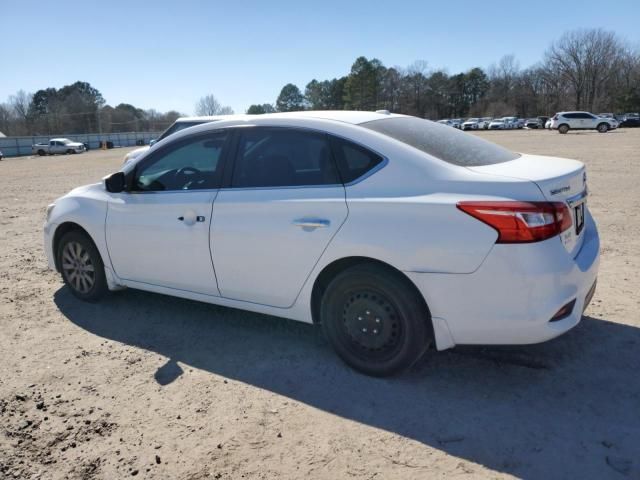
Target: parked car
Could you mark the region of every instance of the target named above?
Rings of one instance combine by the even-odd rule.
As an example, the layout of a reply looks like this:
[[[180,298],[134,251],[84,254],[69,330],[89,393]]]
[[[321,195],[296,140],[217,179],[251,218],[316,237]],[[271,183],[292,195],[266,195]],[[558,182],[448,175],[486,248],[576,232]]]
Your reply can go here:
[[[484,124],[480,118],[470,118],[463,122],[460,129],[464,130],[477,130],[483,128]]]
[[[512,129],[513,127],[513,123],[509,119],[508,117],[504,117],[502,118],[498,118],[491,121],[488,128],[491,130],[500,129]]]
[[[183,117],[179,118],[170,126],[156,139],[152,139],[149,145],[140,147],[129,152],[125,155],[123,163],[126,163],[136,158],[140,155],[148,150],[152,146],[159,141],[175,133],[187,128],[209,122],[217,121],[229,117],[227,116],[221,115],[219,116]]]
[[[70,154],[83,153],[85,149],[84,145],[79,142],[74,142],[65,138],[55,138],[46,143],[39,143],[32,146],[32,154],[37,154],[41,156],[59,154]]]
[[[516,153],[484,140],[429,121],[410,116],[359,111],[325,112],[310,111],[255,116],[205,124],[171,135],[99,183],[75,189],[49,206],[43,231],[49,267],[58,270],[72,294],[85,301],[98,301],[110,290],[129,287],[320,324],[330,343],[346,363],[367,375],[392,375],[416,362],[432,343],[439,351],[460,344],[527,344],[549,340],[576,326],[593,294],[599,263],[599,236],[588,209],[585,166],[579,161]]]
[[[552,117],[550,128],[556,130],[562,134],[566,134],[570,129],[581,130],[594,129],[601,133],[605,133],[613,128],[617,127],[617,122],[614,126],[615,119],[599,117],[588,112],[573,111],[571,112],[560,112]]]
[[[461,129],[462,127],[463,120],[459,118],[455,119],[451,119],[452,125],[454,128]]]
[[[0,162],[3,158],[3,154],[1,150],[0,153]]]
[[[545,116],[538,116],[537,119],[539,120],[540,128],[546,128],[546,123],[549,119],[549,117]]]
[[[493,119],[492,117],[483,117],[479,120],[481,120],[481,124],[483,129],[487,130],[489,127],[489,125]]]
[[[445,125],[452,127],[454,127],[454,123],[452,120],[448,119],[441,119],[443,120],[438,120],[437,123]]]
[[[531,129],[535,129],[542,128],[542,126],[539,119],[537,118],[530,118],[525,121],[525,127]]]
[[[640,127],[640,118],[636,117],[630,117],[622,121],[619,125],[619,127],[629,128],[636,127]]]

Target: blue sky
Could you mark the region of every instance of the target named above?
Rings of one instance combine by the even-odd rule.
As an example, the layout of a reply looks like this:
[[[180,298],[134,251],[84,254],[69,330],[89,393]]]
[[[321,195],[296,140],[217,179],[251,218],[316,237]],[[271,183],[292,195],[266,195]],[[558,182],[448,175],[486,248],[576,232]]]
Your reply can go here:
[[[452,74],[476,66],[487,67],[505,54],[514,54],[524,68],[538,62],[551,41],[568,29],[600,27],[613,31],[640,47],[640,0],[535,2],[521,0],[389,1],[247,1],[237,0],[215,1],[87,1],[59,0],[53,2],[22,0],[0,0],[0,102],[19,89],[34,92],[40,88],[57,87],[83,79],[99,89],[109,104],[130,103],[142,108],[174,109],[190,115],[198,98],[211,92],[223,103],[242,113],[251,103],[273,103],[284,83],[293,82],[303,90],[307,82],[346,75],[357,56],[377,57],[387,66],[406,66],[417,60],[426,60],[431,68],[444,68]]]

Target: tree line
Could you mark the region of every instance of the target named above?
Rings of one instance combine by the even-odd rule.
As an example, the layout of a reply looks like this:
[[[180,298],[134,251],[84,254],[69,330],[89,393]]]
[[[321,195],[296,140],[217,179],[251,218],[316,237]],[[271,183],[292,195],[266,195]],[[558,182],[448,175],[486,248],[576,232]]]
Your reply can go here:
[[[549,46],[540,62],[523,70],[513,55],[507,55],[486,69],[475,67],[465,72],[450,74],[444,69],[431,69],[426,61],[417,61],[406,68],[384,66],[377,58],[357,57],[348,74],[339,78],[309,81],[303,91],[290,82],[282,88],[274,104],[253,104],[246,113],[256,114],[302,110],[386,110],[433,119],[478,116],[496,117],[510,115],[525,117],[550,114],[565,110],[585,110],[595,112],[640,112],[640,51],[632,48],[615,33],[599,29],[569,31]],[[152,131],[161,131],[183,114],[173,111],[162,113],[152,109],[144,110],[129,104],[107,105],[101,93],[87,82],[79,81],[61,88],[46,88],[30,94],[21,90],[0,104],[0,131],[8,135],[42,135],[66,133]],[[195,104],[196,115],[233,114],[232,109],[219,103],[213,95],[206,95]]]
[[[21,90],[8,98],[7,102],[0,104],[0,131],[9,136],[87,133],[94,132],[115,133],[137,131],[156,131],[164,129],[183,114],[173,111],[162,113],[152,109],[144,110],[129,104],[121,103],[114,107],[107,105],[101,93],[87,82],[79,81],[59,89],[49,88],[39,90],[32,95]]]
[[[375,110],[381,109],[432,119],[478,116],[494,117],[512,115],[523,117],[546,115],[565,110],[583,110],[595,112],[636,112],[640,110],[640,52],[630,47],[615,33],[599,29],[569,31],[550,45],[539,63],[523,70],[513,55],[506,55],[487,69],[477,67],[455,74],[439,69],[430,69],[426,61],[417,61],[407,68],[385,67],[380,60],[360,57],[355,60],[348,75],[328,80],[311,79],[302,92],[296,85],[289,83],[283,87],[274,105],[252,105],[246,113],[266,113],[273,111],[318,110],[322,109]]]

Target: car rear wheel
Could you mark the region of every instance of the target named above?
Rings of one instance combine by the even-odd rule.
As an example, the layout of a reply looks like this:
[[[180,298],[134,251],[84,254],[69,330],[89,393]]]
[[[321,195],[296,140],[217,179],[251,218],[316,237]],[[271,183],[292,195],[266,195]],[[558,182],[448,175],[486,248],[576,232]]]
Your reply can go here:
[[[597,131],[600,133],[606,133],[609,129],[608,124],[604,123],[602,123],[597,126]]]
[[[351,367],[365,374],[375,376],[389,376],[406,370],[418,360],[430,345],[433,337],[430,314],[423,301],[408,282],[397,273],[373,264],[362,264],[350,268],[337,275],[329,284],[323,296],[320,311],[320,318],[325,335],[338,355]]]
[[[57,256],[59,267],[64,281],[75,297],[90,302],[96,302],[105,295],[108,291],[103,262],[97,249],[91,240],[84,233],[77,231],[71,231],[63,236],[59,244]]]
[[[565,124],[558,126],[558,132],[561,134],[566,134],[569,130],[569,126]]]
[[[37,152],[39,156],[45,156],[46,154],[44,150],[38,150],[38,152]]]

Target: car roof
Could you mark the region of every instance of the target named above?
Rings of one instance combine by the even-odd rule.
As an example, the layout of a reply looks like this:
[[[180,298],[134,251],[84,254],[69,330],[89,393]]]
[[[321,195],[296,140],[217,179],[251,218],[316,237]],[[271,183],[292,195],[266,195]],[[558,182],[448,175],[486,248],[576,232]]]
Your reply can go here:
[[[190,122],[206,122],[225,119],[234,117],[237,115],[215,115],[213,116],[199,116],[185,117],[181,117],[175,120],[175,123]],[[241,117],[244,115],[239,115],[237,116]]]
[[[337,121],[356,125],[371,121],[397,117],[404,117],[404,115],[389,113],[381,113],[369,111],[351,111],[329,110],[318,110],[316,111],[307,111],[285,112],[252,116],[247,115],[247,117],[273,118],[296,119],[302,119],[307,118]]]
[[[317,111],[306,111],[284,112],[257,115],[243,114],[204,116],[181,117],[176,120],[176,123],[183,122],[209,122],[219,120],[235,120],[259,118],[281,118],[292,119],[313,118],[338,121],[355,125],[371,121],[394,117],[399,117],[404,115],[366,111],[315,110]]]
[[[70,139],[62,137],[58,137],[56,138],[51,138],[50,141],[62,141],[64,140],[68,141],[72,141]],[[79,143],[78,141],[77,143]]]

